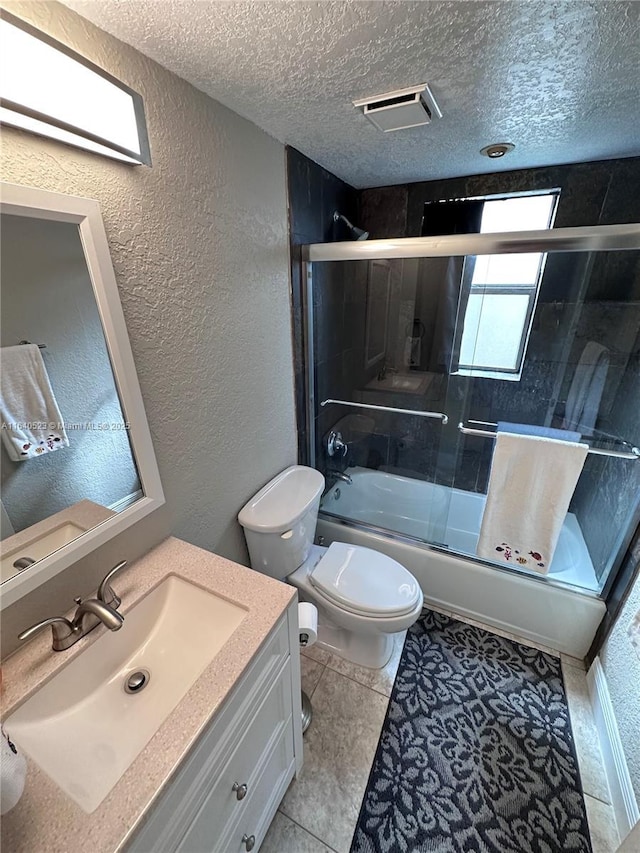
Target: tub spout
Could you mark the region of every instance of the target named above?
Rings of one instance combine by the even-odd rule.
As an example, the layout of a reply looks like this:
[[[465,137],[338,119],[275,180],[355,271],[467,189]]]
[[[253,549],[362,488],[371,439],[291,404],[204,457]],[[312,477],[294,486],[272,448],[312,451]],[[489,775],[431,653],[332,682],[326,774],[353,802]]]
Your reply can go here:
[[[352,477],[345,472],[337,471],[327,471],[326,478],[331,478],[335,480],[339,480],[348,484],[352,484]]]

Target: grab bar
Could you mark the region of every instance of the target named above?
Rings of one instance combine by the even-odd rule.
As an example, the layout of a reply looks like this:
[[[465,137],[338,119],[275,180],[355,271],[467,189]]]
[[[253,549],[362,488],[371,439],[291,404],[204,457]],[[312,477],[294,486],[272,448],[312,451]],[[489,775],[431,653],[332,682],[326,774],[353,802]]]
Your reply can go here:
[[[596,455],[607,456],[637,461],[640,457],[640,449],[636,447],[631,447],[629,451],[620,451],[595,448],[590,446],[588,449],[588,454]],[[463,422],[458,423],[458,429],[462,434],[483,437],[488,437],[495,438],[498,432],[472,428],[464,426]],[[498,426],[496,425],[489,422],[479,422],[488,425]]]
[[[443,425],[448,424],[448,416],[444,413],[431,412],[390,407],[333,399],[327,399],[319,403],[321,407],[331,404],[343,405],[357,408],[405,414],[419,417],[437,419],[442,421]]]

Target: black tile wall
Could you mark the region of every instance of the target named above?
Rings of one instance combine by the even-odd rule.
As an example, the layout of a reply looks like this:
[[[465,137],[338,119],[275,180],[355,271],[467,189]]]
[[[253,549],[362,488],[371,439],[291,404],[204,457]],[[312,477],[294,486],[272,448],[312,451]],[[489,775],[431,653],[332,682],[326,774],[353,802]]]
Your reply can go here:
[[[287,147],[287,169],[291,255],[292,319],[298,437],[298,459],[303,464],[308,462],[307,436],[309,431],[306,407],[307,383],[304,344],[304,334],[302,265],[300,246],[309,243],[348,239],[348,234],[344,225],[333,221],[333,213],[337,210],[353,221],[357,219],[357,191],[293,148]],[[344,388],[344,375],[350,363],[353,345],[345,312],[345,298],[344,265],[332,264],[316,264],[314,270],[314,369],[317,395],[338,396]],[[323,411],[317,418],[317,435],[323,435],[340,413]]]
[[[630,526],[638,523],[640,512],[640,463],[611,457],[588,456],[587,461],[574,496],[572,507],[579,519],[591,556],[600,576],[604,573],[621,542],[621,537],[628,531]],[[634,344],[634,351],[625,371],[606,426],[611,433],[622,436],[636,446],[640,446],[640,334]]]

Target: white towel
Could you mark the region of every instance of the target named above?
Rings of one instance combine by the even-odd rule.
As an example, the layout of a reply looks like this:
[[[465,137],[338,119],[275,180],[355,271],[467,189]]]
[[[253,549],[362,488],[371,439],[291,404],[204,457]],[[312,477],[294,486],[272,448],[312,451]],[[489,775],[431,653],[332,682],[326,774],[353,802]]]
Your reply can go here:
[[[486,502],[476,555],[482,558],[535,571],[544,574],[548,572],[565,517],[588,451],[588,445],[543,437],[499,432],[496,438]]]
[[[10,740],[3,730],[0,736],[0,814],[4,815],[17,804],[23,792],[26,777],[27,765],[24,757]]]
[[[0,355],[1,362],[0,429],[2,440],[10,458],[16,462],[40,456],[70,445],[59,410],[38,345],[30,344],[2,348]]]

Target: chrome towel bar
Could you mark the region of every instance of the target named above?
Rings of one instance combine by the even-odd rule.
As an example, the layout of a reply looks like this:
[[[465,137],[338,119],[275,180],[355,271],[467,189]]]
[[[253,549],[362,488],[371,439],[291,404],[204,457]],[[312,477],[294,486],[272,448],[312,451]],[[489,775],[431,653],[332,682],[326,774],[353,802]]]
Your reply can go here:
[[[631,447],[629,451],[621,451],[611,450],[589,447],[588,454],[614,457],[631,460],[636,460],[640,459],[640,449],[636,447]],[[458,429],[462,434],[483,437],[495,438],[498,432],[488,430],[466,427],[462,421],[458,425]],[[488,422],[477,422],[483,423],[489,426],[497,426],[497,424],[492,424]]]
[[[320,403],[321,407],[332,404],[347,406],[356,408],[404,414],[419,417],[441,420],[444,426],[448,423],[448,416],[444,413],[433,412],[390,407],[333,399],[327,399]]]

